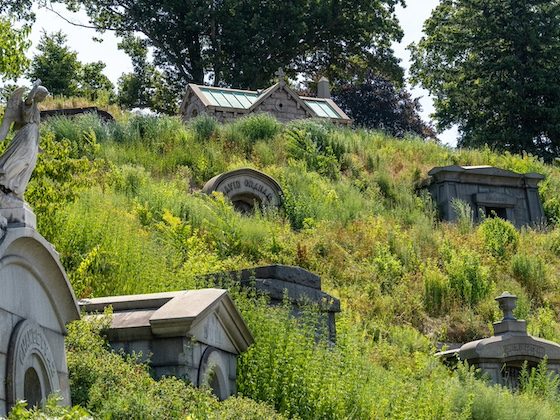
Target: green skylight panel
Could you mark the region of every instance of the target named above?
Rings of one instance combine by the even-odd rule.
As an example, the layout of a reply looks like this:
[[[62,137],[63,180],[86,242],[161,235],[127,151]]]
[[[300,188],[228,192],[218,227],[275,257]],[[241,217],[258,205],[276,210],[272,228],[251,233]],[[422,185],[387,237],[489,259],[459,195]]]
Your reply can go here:
[[[201,91],[205,94],[211,105],[223,107],[247,109],[257,100],[258,96],[257,94],[253,94],[249,92],[237,92],[233,91],[216,89],[202,88]]]
[[[328,103],[324,102],[310,100],[306,100],[305,103],[315,112],[318,117],[329,118],[341,118],[341,116],[336,113],[330,106]]]

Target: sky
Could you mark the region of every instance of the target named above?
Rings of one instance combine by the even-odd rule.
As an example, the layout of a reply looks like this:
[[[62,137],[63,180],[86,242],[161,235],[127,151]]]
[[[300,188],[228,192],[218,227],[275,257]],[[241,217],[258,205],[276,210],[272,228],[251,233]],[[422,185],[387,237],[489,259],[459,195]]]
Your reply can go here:
[[[32,29],[31,38],[33,45],[29,52],[30,57],[36,52],[35,48],[44,30],[48,33],[61,30],[68,36],[67,45],[78,53],[78,59],[85,63],[100,60],[107,64],[105,73],[115,85],[122,73],[133,71],[131,62],[127,55],[117,49],[118,39],[110,32],[100,35],[93,30],[74,26],[68,23],[51,11],[43,8],[36,10],[37,19]],[[401,65],[408,71],[410,55],[405,46],[421,38],[423,22],[428,18],[433,8],[437,6],[440,0],[407,0],[407,8],[398,7],[397,14],[404,32],[403,40],[394,46],[395,53],[401,60]],[[411,87],[413,97],[420,97],[423,110],[422,115],[425,120],[429,120],[433,109],[432,101],[427,92],[421,88]],[[67,19],[74,22],[87,25],[88,19],[85,13],[70,13],[61,5],[53,5],[53,8]],[[441,141],[451,146],[456,146],[457,132],[455,128],[439,134]],[[91,40],[93,36],[103,39],[102,43]]]

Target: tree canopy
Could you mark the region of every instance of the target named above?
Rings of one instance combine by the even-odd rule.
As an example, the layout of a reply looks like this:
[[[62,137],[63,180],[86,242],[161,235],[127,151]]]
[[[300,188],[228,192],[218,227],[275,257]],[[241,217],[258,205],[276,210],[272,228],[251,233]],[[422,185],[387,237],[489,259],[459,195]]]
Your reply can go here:
[[[43,33],[37,48],[38,52],[34,57],[27,75],[31,80],[41,79],[44,85],[48,87],[52,94],[68,96],[82,95],[94,100],[100,90],[113,92],[113,86],[111,82],[102,72],[106,65],[102,62],[98,62],[83,64],[77,59],[77,53],[69,48],[66,44],[66,35],[59,31],[52,34]]]
[[[494,148],[518,153],[525,151],[550,159],[560,153],[560,79],[558,75],[558,62],[560,55],[560,1],[537,0],[442,0],[424,25],[425,36],[417,43],[411,46],[413,61],[411,72],[414,81],[421,84],[434,96],[438,129],[443,129],[458,124],[461,135],[459,146],[478,146],[486,144]]]
[[[0,16],[0,81],[8,79],[15,79],[23,73],[29,62],[24,53],[28,48],[30,44],[27,38],[29,31],[29,27],[25,26],[21,29],[14,28],[8,19]]]
[[[301,75],[311,79],[320,72],[333,80],[347,69],[345,62],[361,63],[354,57],[359,57],[363,66],[372,67],[392,80],[401,81],[402,73],[390,45],[402,37],[402,32],[395,14],[395,6],[403,0],[357,0],[349,3],[336,0],[291,0],[287,1],[265,0],[225,0],[218,2],[206,0],[187,1],[163,0],[87,0],[79,2],[72,0],[58,0],[74,10],[84,7],[93,25],[100,30],[114,30],[121,35],[141,33],[153,49],[154,62],[170,82],[179,85],[189,82],[203,83],[210,80],[217,85],[233,85],[244,88],[260,88],[268,84],[278,67],[286,67],[289,76]]]
[[[393,136],[402,137],[410,133],[418,135],[424,138],[436,138],[436,134],[433,128],[422,120],[419,114],[421,107],[418,99],[412,99],[411,94],[403,88],[397,88],[388,79],[370,74],[361,82],[350,82],[340,85],[333,93],[334,98],[337,103],[354,122],[355,124],[363,127],[382,130]]]

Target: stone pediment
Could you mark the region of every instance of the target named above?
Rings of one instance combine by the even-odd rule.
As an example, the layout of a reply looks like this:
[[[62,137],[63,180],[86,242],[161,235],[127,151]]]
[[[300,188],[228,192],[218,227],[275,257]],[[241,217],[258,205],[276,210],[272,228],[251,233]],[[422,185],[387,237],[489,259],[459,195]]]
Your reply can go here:
[[[437,167],[430,170],[428,174],[431,178],[431,183],[447,182],[475,183],[479,184],[523,187],[526,183],[529,186],[536,186],[540,181],[544,179],[543,175],[535,173],[529,173],[523,174],[491,166],[482,165],[480,166],[469,166],[449,165],[451,166]]]
[[[471,362],[483,360],[486,361],[496,361],[500,363],[505,363],[514,360],[526,360],[538,362],[545,357],[551,362],[556,363],[560,362],[560,346],[553,342],[525,334],[506,334],[490,337],[465,344],[456,352],[461,360],[468,360]]]
[[[190,337],[201,343],[235,354],[245,351],[253,343],[253,337],[226,290],[218,289],[200,289],[187,291],[141,295],[134,295],[80,300],[80,307],[90,314],[102,311],[109,306],[113,307],[112,323],[106,334],[110,340],[119,342],[142,339],[184,337]]]

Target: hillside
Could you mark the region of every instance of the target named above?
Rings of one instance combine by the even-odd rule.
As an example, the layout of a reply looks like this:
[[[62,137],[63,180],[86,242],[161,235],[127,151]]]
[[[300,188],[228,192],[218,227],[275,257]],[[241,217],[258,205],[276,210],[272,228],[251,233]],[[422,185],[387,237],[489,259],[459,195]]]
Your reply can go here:
[[[531,334],[560,342],[560,291],[557,279],[560,268],[560,230],[554,227],[560,215],[560,170],[531,157],[494,153],[490,150],[454,150],[414,138],[394,139],[381,133],[338,128],[313,121],[297,121],[284,126],[267,116],[253,116],[225,126],[202,116],[186,127],[176,118],[121,115],[116,123],[105,124],[93,117],[51,119],[42,126],[42,154],[26,196],[37,215],[40,232],[56,246],[78,297],[142,293],[205,287],[199,275],[272,263],[298,265],[322,276],[324,290],[341,299],[343,311],[337,321],[338,342],[332,349],[325,343],[316,344],[310,323],[294,321],[286,308],[268,309],[261,298],[230,290],[256,338],[256,344],[239,360],[238,389],[245,396],[218,403],[206,392],[188,388],[177,380],[150,381],[144,368],[107,351],[96,326],[81,322],[71,327],[68,345],[73,401],[99,416],[161,418],[170,416],[263,418],[274,411],[291,418],[557,418],[560,414],[556,380],[541,372],[529,377],[518,393],[487,385],[465,366],[451,372],[432,357],[438,343],[467,341],[490,334],[490,326],[500,315],[493,298],[506,289],[520,297],[516,316],[527,319]],[[549,224],[513,233],[505,223],[491,219],[476,227],[464,216],[457,225],[438,222],[430,197],[417,188],[433,166],[453,165],[491,165],[519,172],[537,172],[547,176],[539,189]],[[198,192],[207,180],[223,171],[246,166],[265,171],[279,182],[285,192],[285,209],[240,216],[222,196],[210,197]]]

